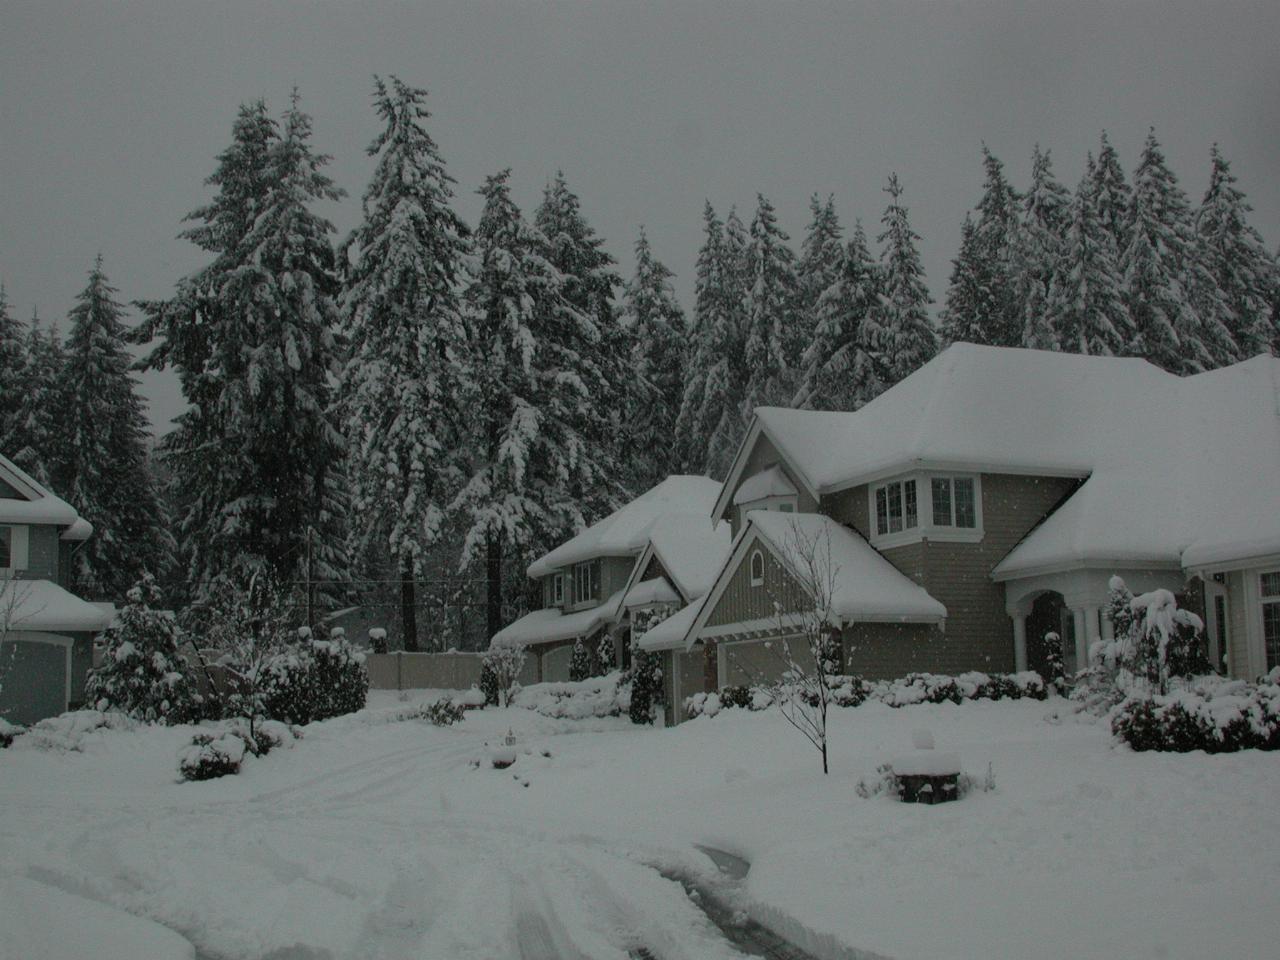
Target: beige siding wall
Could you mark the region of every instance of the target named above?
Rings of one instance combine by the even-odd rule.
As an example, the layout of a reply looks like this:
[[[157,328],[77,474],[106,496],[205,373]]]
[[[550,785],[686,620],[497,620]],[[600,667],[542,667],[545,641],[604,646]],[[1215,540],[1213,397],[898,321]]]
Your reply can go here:
[[[781,605],[784,611],[800,610],[804,595],[798,583],[758,538],[753,537],[753,542],[748,548],[739,565],[732,573],[729,581],[706,622],[707,627],[772,618],[776,615],[775,601]],[[752,554],[758,550],[764,555],[764,583],[753,587],[750,581],[750,563]]]
[[[797,505],[798,512],[816,512],[818,504],[805,490],[803,485],[794,471],[783,459],[777,449],[767,437],[761,434],[748,456],[738,484],[767,467],[778,464],[799,493]],[[742,526],[740,512],[733,504],[731,493],[725,513],[719,518],[731,520],[733,534],[736,536]]]

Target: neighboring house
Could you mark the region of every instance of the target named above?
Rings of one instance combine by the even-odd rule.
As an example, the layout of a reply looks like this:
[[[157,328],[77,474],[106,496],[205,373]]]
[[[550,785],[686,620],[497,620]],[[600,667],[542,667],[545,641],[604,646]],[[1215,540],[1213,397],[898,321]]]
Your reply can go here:
[[[541,583],[543,608],[526,615],[494,635],[491,645],[518,644],[535,656],[539,681],[568,680],[573,645],[578,641],[607,646],[606,658],[618,667],[630,663],[630,639],[704,594],[724,562],[730,539],[729,525],[709,519],[722,485],[706,477],[672,476],[529,565],[528,576]]]
[[[1091,641],[1112,636],[1105,610],[1110,577],[1120,575],[1135,592],[1165,587],[1205,615],[1211,660],[1231,676],[1252,678],[1280,665],[1280,359],[1264,356],[1194,377],[1178,378],[1140,360],[956,344],[857,413],[758,408],[710,515],[735,531],[731,554],[704,596],[643,635],[640,646],[664,652],[669,700],[779,671],[778,638],[788,636],[805,596],[806,545],[830,554],[832,609],[846,672],[883,679],[922,669],[938,673],[1045,669],[1045,633],[1060,634],[1069,670],[1085,662]]]
[[[78,706],[83,702],[86,674],[92,663],[94,634],[106,627],[113,615],[110,608],[85,602],[68,592],[73,552],[92,534],[92,527],[68,505],[0,454],[0,718],[25,725]]]

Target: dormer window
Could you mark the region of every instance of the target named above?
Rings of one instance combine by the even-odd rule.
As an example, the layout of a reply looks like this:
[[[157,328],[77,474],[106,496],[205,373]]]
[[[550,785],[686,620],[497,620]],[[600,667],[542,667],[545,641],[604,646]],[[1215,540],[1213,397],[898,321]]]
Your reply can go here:
[[[760,550],[756,550],[751,554],[749,567],[750,581],[751,586],[754,587],[762,585],[764,581],[764,559],[763,554]]]
[[[738,508],[740,521],[750,510],[769,510],[778,512],[795,513],[798,509],[798,490],[778,463],[762,470],[743,481],[734,494],[733,503]]]
[[[877,547],[892,547],[926,539],[943,541],[976,542],[982,539],[980,485],[978,476],[921,474],[896,478],[869,486],[871,541]],[[927,498],[921,509],[921,495]]]
[[[551,578],[552,584],[552,605],[559,606],[564,604],[564,574],[556,574]]]
[[[574,595],[573,602],[577,604],[598,598],[600,582],[600,577],[598,561],[589,561],[575,565],[574,570]]]

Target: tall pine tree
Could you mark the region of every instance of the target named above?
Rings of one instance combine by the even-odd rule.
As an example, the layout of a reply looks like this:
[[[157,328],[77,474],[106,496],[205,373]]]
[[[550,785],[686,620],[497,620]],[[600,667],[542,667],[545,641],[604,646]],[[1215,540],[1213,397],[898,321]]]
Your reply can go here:
[[[1270,300],[1277,283],[1276,268],[1260,234],[1248,222],[1249,205],[1218,146],[1214,144],[1211,151],[1212,166],[1210,183],[1196,217],[1196,228],[1202,250],[1226,307],[1226,320],[1238,357],[1242,359],[1269,352],[1274,334]]]
[[[5,455],[39,482],[59,492],[58,485],[64,477],[66,458],[66,426],[65,353],[56,325],[44,330],[34,308],[26,334],[19,397]]]
[[[426,92],[392,77],[389,84],[375,77],[374,104],[384,127],[368,148],[377,165],[362,200],[363,220],[343,246],[351,263],[343,304],[351,354],[342,376],[342,398],[359,541],[379,537],[400,570],[403,643],[406,650],[418,649],[415,582],[423,553],[440,537],[448,507],[463,474],[459,451],[465,417],[461,391],[468,377],[466,328],[460,296],[469,249],[467,228],[450,207],[453,182],[425,125],[430,114],[425,106]]]
[[[778,226],[772,204],[759,194],[757,210],[752,222],[748,252],[749,284],[746,299],[746,327],[744,354],[747,375],[742,402],[743,422],[749,421],[754,406],[787,404],[794,395],[797,363],[805,342],[798,314],[801,301],[794,254],[788,245],[789,237]]]
[[[880,324],[885,310],[879,267],[870,255],[862,227],[859,221],[844,253],[839,276],[820,296],[816,310],[816,325],[813,338],[802,358],[802,378],[792,405],[800,408],[826,410],[856,410],[876,396],[883,388],[879,360],[882,332]]]
[[[1039,349],[1060,349],[1056,333],[1051,324],[1048,310],[1049,284],[1064,250],[1071,194],[1053,177],[1050,154],[1036,145],[1033,154],[1032,184],[1023,201],[1023,214],[1017,234],[1016,252],[1013,260],[1016,296],[1022,312],[1022,346]]]
[[[945,343],[963,342],[983,344],[990,344],[995,333],[989,315],[983,312],[991,305],[990,274],[981,253],[976,226],[971,214],[967,214],[962,226],[960,247],[956,257],[952,262],[952,271],[945,299],[945,306],[940,315],[940,334]]]
[[[1099,154],[1090,172],[1093,180],[1093,201],[1098,221],[1111,238],[1116,250],[1121,253],[1128,247],[1129,239],[1128,224],[1132,199],[1132,190],[1127,181],[1117,153],[1104,130],[1101,134]]]
[[[167,566],[174,543],[167,533],[147,455],[148,423],[125,344],[124,310],[106,276],[99,255],[71,314],[63,386],[66,392],[65,460],[58,490],[94,528],[94,535],[75,553],[74,572],[81,593],[95,599],[122,601],[127,590],[147,572],[160,573]]]
[[[805,348],[812,339],[818,316],[818,305],[823,294],[840,279],[844,264],[844,247],[841,239],[842,231],[835,209],[833,196],[829,195],[825,202],[821,202],[815,193],[810,200],[811,219],[801,246],[801,255],[797,265],[799,301],[796,312],[797,335]]]
[[[928,313],[928,306],[931,302],[916,244],[920,238],[911,228],[906,207],[901,202],[903,190],[895,173],[890,175],[886,188],[890,201],[881,220],[884,230],[880,235],[883,293],[885,300],[882,337],[883,373],[886,386],[892,386],[920,367],[938,352],[937,335]]]
[[[1005,177],[1001,161],[984,145],[983,154],[985,177],[982,196],[977,208],[978,218],[975,229],[974,256],[978,275],[975,287],[982,295],[982,299],[971,305],[966,315],[952,315],[949,322],[954,326],[968,331],[976,342],[1005,346],[1019,346],[1023,341],[1023,314],[1016,290],[1013,257],[1017,242],[1021,210],[1021,199]]]
[[[0,453],[12,451],[16,442],[16,432],[25,368],[23,325],[11,314],[5,288],[0,283]]]
[[[675,448],[673,444],[685,380],[684,362],[687,345],[687,333],[683,311],[677,302],[671,282],[673,273],[653,256],[645,231],[642,227],[635,248],[636,263],[635,274],[625,291],[623,318],[632,346],[629,407],[631,411],[632,473],[637,491],[647,489],[677,469]]]
[[[455,503],[466,525],[463,564],[482,558],[487,570],[489,633],[503,626],[502,570],[509,555],[547,547],[584,527],[585,517],[599,509],[598,498],[611,495],[616,482],[596,443],[603,415],[598,406],[601,374],[595,358],[601,336],[598,323],[569,302],[566,277],[546,259],[547,239],[527,223],[511,198],[507,170],[488,178],[481,192],[486,201],[475,238],[478,271],[466,294],[473,353],[478,359],[467,387],[470,461],[465,484]]]

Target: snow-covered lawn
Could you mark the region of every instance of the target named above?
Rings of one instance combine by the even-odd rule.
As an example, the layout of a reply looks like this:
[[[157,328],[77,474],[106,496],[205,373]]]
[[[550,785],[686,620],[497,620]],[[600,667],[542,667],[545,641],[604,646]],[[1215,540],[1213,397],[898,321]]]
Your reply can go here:
[[[175,782],[175,758],[190,729],[99,730],[86,735],[81,753],[15,748],[0,752],[0,959],[83,956],[83,942],[107,943],[93,957],[190,955],[175,930],[209,957],[403,958],[624,957],[641,944],[665,960],[737,956],[676,883],[659,877],[653,866],[715,873],[694,843],[722,847],[753,862],[745,891],[757,916],[803,943],[827,935],[858,949],[895,957],[1270,957],[1280,936],[1274,881],[1280,874],[1280,766],[1275,755],[1137,755],[1115,747],[1100,724],[1044,720],[1062,701],[924,705],[894,710],[877,703],[833,713],[832,776],[823,778],[816,754],[776,714],[730,711],[669,730],[638,729],[624,720],[555,721],[521,709],[476,711],[452,729],[390,719],[404,704],[377,693],[370,711],[312,726],[296,746],[247,763],[241,775],[200,784]],[[935,808],[857,797],[854,788],[883,758],[910,748],[911,730],[924,727],[979,776],[992,764],[997,789]],[[505,772],[472,764],[511,727],[525,753]]]

